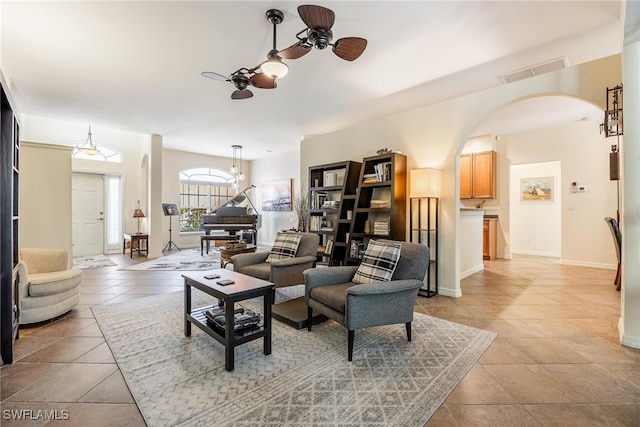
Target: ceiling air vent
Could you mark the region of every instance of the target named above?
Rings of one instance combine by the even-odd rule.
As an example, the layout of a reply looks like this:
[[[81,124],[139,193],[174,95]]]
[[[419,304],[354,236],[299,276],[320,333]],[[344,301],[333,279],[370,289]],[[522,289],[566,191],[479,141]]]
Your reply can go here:
[[[499,78],[503,84],[511,83],[514,82],[546,73],[568,67],[568,60],[566,57],[562,57],[548,61],[525,68],[500,76]]]

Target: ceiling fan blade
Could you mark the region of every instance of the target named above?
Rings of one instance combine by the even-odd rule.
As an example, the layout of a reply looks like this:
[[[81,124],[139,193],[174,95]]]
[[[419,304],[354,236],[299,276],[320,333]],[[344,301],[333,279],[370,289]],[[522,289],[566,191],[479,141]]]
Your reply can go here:
[[[348,61],[352,61],[358,58],[364,51],[367,45],[367,40],[363,38],[355,37],[345,37],[347,38],[342,38],[336,41],[333,47],[334,53],[341,58]]]
[[[258,88],[263,89],[273,89],[277,87],[276,80],[260,72],[255,74],[249,79],[252,85]]]
[[[278,52],[278,55],[283,59],[297,59],[305,55],[311,51],[311,47],[305,44],[306,38],[293,45]]]
[[[300,5],[298,8],[298,13],[305,24],[310,28],[319,28],[325,30],[330,30],[334,23],[335,19],[335,15],[333,11],[324,7],[315,5]]]
[[[245,90],[236,90],[232,93],[231,98],[232,99],[236,100],[245,99],[252,97],[253,97],[253,93],[249,90],[247,89],[243,89]]]
[[[202,76],[208,78],[220,81],[230,81],[229,77],[213,72],[210,72],[206,71],[201,73]]]

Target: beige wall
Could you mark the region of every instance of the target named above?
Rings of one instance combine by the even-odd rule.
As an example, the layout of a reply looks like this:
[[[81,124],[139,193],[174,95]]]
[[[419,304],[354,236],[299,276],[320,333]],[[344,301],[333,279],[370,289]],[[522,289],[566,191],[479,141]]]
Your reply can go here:
[[[355,160],[374,154],[376,150],[385,147],[401,151],[408,156],[408,168],[435,167],[441,170],[441,198],[439,256],[441,260],[448,260],[439,263],[440,290],[443,295],[454,296],[461,295],[459,283],[459,210],[458,155],[474,129],[494,111],[509,103],[532,96],[554,94],[564,94],[585,100],[604,109],[604,94],[607,87],[613,87],[621,81],[621,57],[617,55],[510,84],[416,109],[329,134],[305,139],[301,145],[301,173],[305,173],[310,165],[350,159]]]
[[[228,171],[232,162],[230,158],[217,156],[211,156],[167,149],[163,149],[163,156],[164,161],[162,171],[162,203],[174,203],[179,206],[180,202],[179,197],[180,190],[179,177],[179,173],[184,170],[204,167],[217,169]],[[189,233],[179,234],[179,226],[177,217],[172,217],[172,240],[181,248],[191,248],[200,246],[200,234]],[[243,160],[243,171],[246,176],[245,180],[239,187],[246,187],[253,183],[249,162]],[[162,226],[162,235],[163,247],[169,240],[169,221],[168,217],[161,218]],[[255,189],[249,195],[252,201],[255,205]],[[229,152],[231,155],[231,147],[229,147]]]
[[[252,199],[260,212],[262,201],[260,190],[263,184],[268,181],[284,179],[293,179],[293,185],[292,190],[295,196],[303,188],[300,177],[300,150],[294,150],[284,153],[278,153],[266,158],[252,161],[251,164],[252,182],[256,185],[256,197]],[[273,244],[277,232],[281,230],[297,227],[297,217],[294,211],[289,212],[261,212],[262,218],[262,226],[258,233],[258,243],[264,245],[269,246]],[[309,187],[304,187],[305,192]]]
[[[144,155],[148,155],[150,148],[150,135],[125,132],[92,126],[92,139],[95,144],[103,145],[123,154],[124,163],[116,163],[76,159],[72,159],[72,171],[88,173],[121,176],[123,183],[123,204],[122,215],[124,232],[137,230],[137,222],[132,216],[139,200],[147,218],[143,223],[143,229],[152,221],[154,212],[149,210],[146,203],[147,199],[143,197],[147,192],[142,188],[141,169],[141,163]],[[59,145],[80,144],[86,140],[89,124],[68,122],[34,116],[22,115],[21,139]]]
[[[21,141],[20,156],[20,248],[42,248],[63,249],[72,254],[72,216],[71,193],[71,148],[56,145],[44,144]]]
[[[606,139],[599,131],[599,123],[592,121],[579,121],[571,124],[525,133],[502,136],[498,144],[500,158],[504,161],[500,164],[501,176],[508,176],[508,165],[540,162],[561,161],[561,182],[556,187],[560,197],[561,235],[561,262],[567,264],[594,267],[614,268],[617,264],[614,244],[609,229],[603,218],[608,216],[615,217],[617,206],[617,183],[609,180],[609,159],[610,145],[615,143],[615,138]],[[570,190],[573,181],[588,187],[586,192],[574,193]],[[500,184],[501,206],[505,206],[504,194],[508,196],[507,188],[502,180]],[[510,223],[526,220],[512,215]],[[505,233],[509,235],[509,221],[504,221]],[[513,212],[505,212],[507,220]]]

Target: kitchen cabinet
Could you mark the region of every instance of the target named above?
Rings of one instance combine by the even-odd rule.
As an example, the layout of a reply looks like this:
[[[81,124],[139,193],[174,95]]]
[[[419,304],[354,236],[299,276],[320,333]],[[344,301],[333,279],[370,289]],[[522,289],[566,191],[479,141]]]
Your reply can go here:
[[[486,219],[486,217],[483,221],[483,260],[494,260],[496,257],[497,248],[496,250],[497,240],[497,219]]]
[[[460,156],[460,199],[491,199],[495,198],[496,190],[496,151],[486,151],[476,153],[464,154]]]

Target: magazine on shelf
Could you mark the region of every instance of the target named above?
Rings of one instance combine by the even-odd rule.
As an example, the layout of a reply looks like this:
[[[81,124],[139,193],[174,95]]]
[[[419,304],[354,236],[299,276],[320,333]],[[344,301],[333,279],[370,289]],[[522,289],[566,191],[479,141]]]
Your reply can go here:
[[[242,308],[234,309],[234,332],[243,332],[249,330],[258,328],[261,320],[261,315],[250,310]],[[205,311],[205,316],[208,323],[220,330],[224,331],[226,321],[224,308],[213,309]]]

